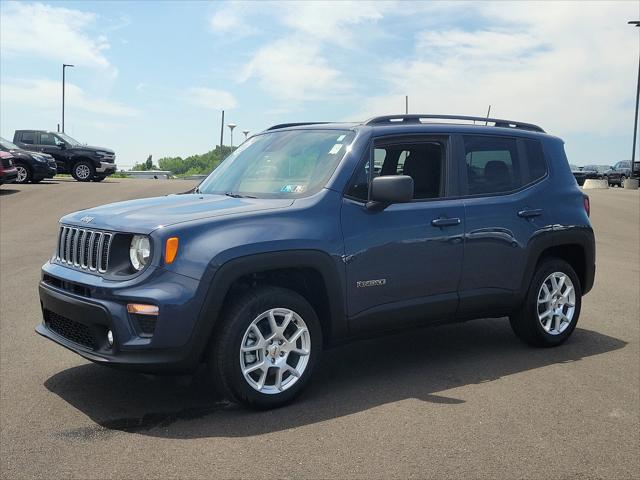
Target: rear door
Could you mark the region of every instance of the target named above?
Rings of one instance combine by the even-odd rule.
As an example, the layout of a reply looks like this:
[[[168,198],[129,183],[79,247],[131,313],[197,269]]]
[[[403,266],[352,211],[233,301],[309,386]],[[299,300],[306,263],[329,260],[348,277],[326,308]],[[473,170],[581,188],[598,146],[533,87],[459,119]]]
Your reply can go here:
[[[528,243],[536,231],[545,221],[543,184],[547,170],[541,145],[537,140],[521,138],[486,135],[464,135],[459,138],[463,155],[459,161],[466,220],[465,233],[464,264],[460,281],[460,303],[458,316],[463,317],[497,313],[508,310],[513,304],[520,287],[525,267]]]
[[[405,136],[394,138],[382,138],[375,140],[368,158],[363,160],[343,201],[341,220],[345,249],[344,257],[347,282],[347,307],[352,333],[395,328],[453,318],[458,303],[457,288],[462,265],[464,221],[464,208],[461,201],[451,199],[451,184],[457,176],[451,170],[451,144],[448,136]],[[414,180],[414,199],[411,203],[393,204],[382,210],[368,210],[365,206],[368,194],[368,185],[375,175],[411,175]]]

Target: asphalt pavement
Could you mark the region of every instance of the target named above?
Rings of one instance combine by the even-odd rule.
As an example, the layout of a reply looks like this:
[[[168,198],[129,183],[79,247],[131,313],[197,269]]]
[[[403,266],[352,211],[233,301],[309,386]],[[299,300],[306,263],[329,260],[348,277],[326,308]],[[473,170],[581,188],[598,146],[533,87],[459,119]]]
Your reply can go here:
[[[454,325],[424,329],[348,344],[326,352],[309,389],[292,406],[268,412],[249,411],[220,400],[203,370],[192,377],[152,377],[97,366],[37,335],[33,329],[41,321],[37,289],[41,266],[55,249],[58,218],[68,212],[109,202],[186,191],[196,183],[187,181],[109,179],[102,183],[83,183],[58,179],[36,185],[0,186],[0,472],[2,478],[394,478],[638,478],[640,474],[640,267],[640,192],[616,188],[590,191],[593,223],[597,238],[597,271],[595,289],[584,299],[579,325],[567,344],[555,349],[534,349],[521,344],[513,335],[506,319],[480,320]]]

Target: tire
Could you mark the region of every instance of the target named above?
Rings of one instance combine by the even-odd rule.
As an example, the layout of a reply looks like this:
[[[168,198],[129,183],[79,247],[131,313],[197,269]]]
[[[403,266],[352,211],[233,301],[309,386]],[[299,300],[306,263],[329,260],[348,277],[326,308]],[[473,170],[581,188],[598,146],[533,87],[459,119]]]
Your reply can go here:
[[[33,175],[30,167],[23,163],[18,163],[15,165],[18,172],[18,174],[14,182],[18,184],[24,184],[28,183],[32,181]]]
[[[101,181],[105,180],[106,176],[94,176],[92,179],[93,182],[103,182]]]
[[[288,403],[301,393],[308,383],[320,356],[323,343],[320,323],[314,310],[305,298],[295,292],[283,288],[266,286],[237,296],[224,311],[210,345],[208,364],[215,383],[224,396],[236,402],[255,409],[267,409],[280,407]],[[278,328],[282,328],[287,323],[282,334],[275,337],[282,339],[282,346],[270,341],[273,331],[269,312],[274,313],[273,318]],[[299,375],[294,375],[287,367],[294,367]],[[257,366],[245,376],[243,369],[250,370],[252,366]],[[301,336],[290,344],[286,340],[293,340],[295,334]],[[278,372],[282,372],[280,378],[280,388],[278,388]],[[306,351],[307,355],[296,353],[293,348],[301,352]],[[246,351],[241,352],[242,345]]]
[[[85,161],[80,161],[75,163],[72,169],[71,173],[74,179],[81,182],[87,182],[91,180],[95,175],[95,168],[91,162]]]
[[[620,188],[623,188],[624,186],[624,181],[626,180],[626,176],[625,175],[621,175],[620,180]]]
[[[542,261],[537,267],[532,279],[525,299],[520,309],[510,316],[510,323],[516,336],[529,345],[540,347],[555,347],[566,341],[575,328],[580,316],[582,292],[580,282],[573,268],[565,261],[558,258],[552,257]],[[564,282],[559,290],[566,296],[560,303],[555,303],[555,308],[551,308],[556,297],[550,289],[554,282],[549,277],[556,275],[565,277]],[[540,297],[552,299],[548,302],[538,303]],[[573,296],[567,290],[570,285],[573,289]],[[551,315],[543,316],[546,311],[551,311]],[[565,316],[556,315],[559,310]],[[543,283],[548,288],[544,291]],[[573,307],[569,306],[573,302]]]

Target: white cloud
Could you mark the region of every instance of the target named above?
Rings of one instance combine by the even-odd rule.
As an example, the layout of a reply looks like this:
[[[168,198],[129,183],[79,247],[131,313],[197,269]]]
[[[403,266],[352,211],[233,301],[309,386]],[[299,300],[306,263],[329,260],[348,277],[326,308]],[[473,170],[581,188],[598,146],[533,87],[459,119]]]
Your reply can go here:
[[[338,42],[344,44],[353,37],[349,29],[355,25],[367,22],[375,22],[383,18],[383,14],[394,5],[390,2],[353,1],[314,2],[305,1],[301,2],[287,2],[283,4],[281,17],[284,24],[300,33],[329,42]]]
[[[60,107],[60,82],[47,79],[10,79],[5,83],[0,84],[0,97],[3,104],[10,104],[10,103],[42,109],[52,109]],[[137,110],[127,105],[89,94],[75,84],[66,82],[66,105],[71,108],[102,115],[117,116],[134,116],[140,114]]]
[[[234,108],[237,104],[237,103],[233,95],[227,91],[202,87],[192,87],[187,90],[186,95],[187,100],[194,105],[210,109],[219,110],[225,110]]]
[[[68,8],[57,7],[40,3],[29,3],[7,2],[3,6],[0,18],[0,34],[2,55],[28,55],[61,62],[72,62],[79,66],[101,69],[108,72],[114,77],[118,71],[107,59],[104,52],[110,48],[107,38],[102,35],[92,35],[88,32],[97,25],[98,15]]]
[[[494,115],[539,123],[549,131],[562,135],[578,132],[607,134],[621,128],[628,128],[633,118],[633,99],[638,46],[638,32],[625,24],[637,15],[637,4],[620,2],[576,4],[568,3],[528,4],[499,2],[450,6],[449,16],[454,19],[463,7],[467,14],[475,15],[482,30],[472,31],[446,27],[433,27],[417,36],[416,50],[409,58],[399,59],[385,66],[383,71],[390,88],[382,94],[368,99],[358,114],[362,118],[379,114],[398,113],[404,111],[404,94],[410,95],[410,111],[422,113],[446,113],[483,115],[490,103]]]
[[[274,42],[259,49],[244,69],[239,81],[244,82],[252,78],[258,79],[259,85],[274,98],[285,101],[291,101],[314,100],[324,95],[337,94],[344,92],[348,85],[338,83],[340,72],[329,65],[325,58],[321,56],[319,45],[309,42],[304,42],[295,37],[289,37]]]

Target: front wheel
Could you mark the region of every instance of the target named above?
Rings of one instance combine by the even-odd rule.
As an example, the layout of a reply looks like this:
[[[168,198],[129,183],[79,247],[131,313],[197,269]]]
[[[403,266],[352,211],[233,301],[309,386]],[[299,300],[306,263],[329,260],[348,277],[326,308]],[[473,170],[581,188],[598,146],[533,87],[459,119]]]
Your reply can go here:
[[[72,171],[72,175],[75,180],[82,182],[87,182],[91,180],[95,175],[95,169],[93,165],[89,162],[85,161],[81,161],[76,163],[73,167]]]
[[[548,258],[539,264],[534,274],[524,302],[520,309],[510,317],[510,323],[516,335],[525,342],[533,346],[550,347],[562,344],[571,334],[575,328],[580,314],[582,293],[580,282],[574,270],[568,262],[558,258]]]
[[[25,165],[21,163],[16,164],[17,175],[14,183],[22,184],[29,183],[32,179],[32,174],[30,168]]]
[[[623,188],[624,187],[624,183],[626,179],[626,176],[624,175],[623,174],[620,178],[620,188]]]
[[[255,291],[248,292],[235,298],[222,315],[221,326],[217,331],[212,342],[209,358],[209,366],[215,381],[226,397],[253,408],[264,409],[279,407],[293,400],[307,385],[320,355],[322,347],[322,333],[317,315],[305,298],[293,291],[277,287],[261,287]]]

